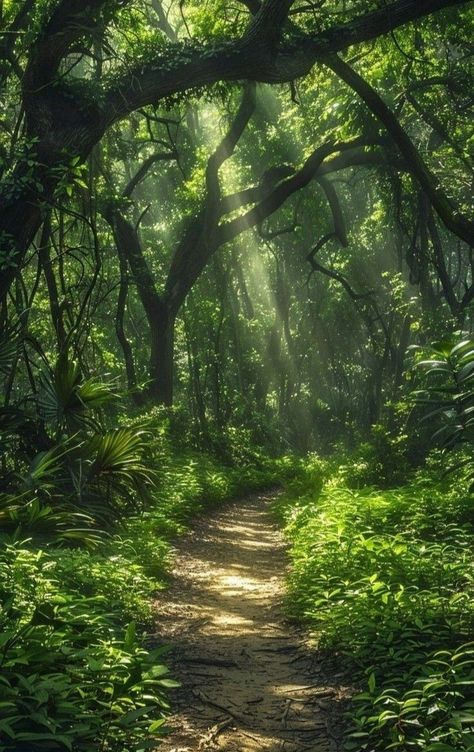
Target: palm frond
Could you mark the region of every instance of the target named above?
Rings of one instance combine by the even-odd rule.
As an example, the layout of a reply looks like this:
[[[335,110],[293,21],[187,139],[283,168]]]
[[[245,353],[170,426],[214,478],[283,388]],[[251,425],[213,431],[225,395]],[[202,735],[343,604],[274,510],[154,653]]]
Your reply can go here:
[[[116,398],[109,385],[91,380],[83,380],[79,365],[70,359],[67,354],[62,354],[51,372],[44,374],[41,379],[41,390],[38,402],[39,412],[45,422],[53,426],[57,430],[64,430],[70,434],[84,428],[99,428],[93,413]]]
[[[130,492],[136,492],[141,496],[147,493],[154,484],[154,473],[146,465],[143,459],[147,435],[146,431],[135,428],[120,428],[101,434],[95,434],[86,445],[85,450],[90,460],[86,483],[92,486],[96,485],[107,491],[113,490],[120,495],[130,497]]]

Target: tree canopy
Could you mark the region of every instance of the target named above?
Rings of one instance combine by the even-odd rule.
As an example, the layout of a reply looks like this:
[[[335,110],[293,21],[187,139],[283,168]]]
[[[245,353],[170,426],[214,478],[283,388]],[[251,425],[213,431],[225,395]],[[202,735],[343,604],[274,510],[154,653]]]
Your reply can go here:
[[[461,325],[472,302],[472,142],[471,59],[472,3],[459,1],[333,2],[223,2],[164,4],[157,2],[8,2],[2,4],[1,82],[4,113],[1,138],[0,233],[2,267],[0,289],[4,322],[12,310],[31,309],[37,290],[46,285],[58,347],[81,349],[79,329],[88,329],[92,306],[106,316],[116,289],[112,277],[120,275],[115,324],[129,386],[138,382],[128,328],[126,308],[140,306],[148,324],[149,376],[147,389],[157,402],[171,403],[175,373],[173,356],[176,320],[201,276],[224,262],[215,260],[217,251],[231,254],[237,279],[228,295],[244,298],[241,243],[252,244],[265,260],[272,253],[278,266],[276,299],[301,297],[295,288],[324,274],[326,291],[342,290],[377,350],[382,346],[392,363],[401,359],[382,302],[363,280],[372,268],[399,273],[418,289],[423,310],[435,309],[437,296],[447,314]],[[394,237],[373,260],[367,227],[379,234],[389,223]],[[300,357],[287,340],[285,347],[289,361]],[[277,315],[287,321],[286,340],[293,338],[287,311]],[[106,247],[112,242],[116,249],[115,261]]]

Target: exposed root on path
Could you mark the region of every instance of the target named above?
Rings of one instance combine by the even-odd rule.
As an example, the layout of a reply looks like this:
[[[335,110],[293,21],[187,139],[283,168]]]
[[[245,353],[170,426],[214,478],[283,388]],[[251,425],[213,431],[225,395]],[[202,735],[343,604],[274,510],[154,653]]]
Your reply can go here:
[[[269,515],[270,496],[258,496],[230,505],[212,516],[203,516],[197,522],[192,533],[178,542],[172,585],[157,601],[157,634],[172,646],[173,675],[183,684],[177,695],[178,712],[170,719],[174,731],[160,746],[160,752],[194,752],[206,750],[226,750],[230,752],[336,752],[339,746],[341,706],[348,692],[340,685],[341,675],[329,679],[306,644],[303,633],[285,620],[282,610],[286,561],[284,544],[281,534]]]

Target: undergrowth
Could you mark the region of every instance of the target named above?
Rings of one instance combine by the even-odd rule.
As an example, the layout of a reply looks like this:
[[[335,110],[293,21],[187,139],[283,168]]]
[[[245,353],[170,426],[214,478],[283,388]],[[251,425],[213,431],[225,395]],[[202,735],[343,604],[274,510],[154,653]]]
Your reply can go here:
[[[149,428],[151,439],[147,445],[145,463],[154,473],[154,490],[147,504],[140,504],[106,533],[99,531],[92,538],[88,530],[83,547],[77,534],[73,544],[40,536],[24,539],[16,531],[3,535],[0,568],[0,750],[20,752],[63,749],[131,752],[154,748],[164,728],[169,706],[166,690],[176,684],[167,674],[163,648],[151,646],[146,635],[153,615],[152,595],[165,585],[172,538],[184,531],[191,516],[212,505],[216,505],[239,494],[274,484],[289,471],[292,462],[259,460],[255,455],[252,463],[235,460],[226,464],[209,454],[198,453],[182,442],[179,450],[166,422],[157,419]]]
[[[348,722],[347,749],[439,752],[474,751],[474,603],[472,599],[474,572],[474,508],[467,478],[447,479],[430,470],[418,471],[405,486],[381,490],[371,487],[355,489],[347,487],[347,466],[339,470],[314,458],[298,481],[290,485],[278,508],[290,540],[293,565],[289,581],[288,609],[291,615],[306,622],[317,637],[320,646],[338,655],[356,689]]]

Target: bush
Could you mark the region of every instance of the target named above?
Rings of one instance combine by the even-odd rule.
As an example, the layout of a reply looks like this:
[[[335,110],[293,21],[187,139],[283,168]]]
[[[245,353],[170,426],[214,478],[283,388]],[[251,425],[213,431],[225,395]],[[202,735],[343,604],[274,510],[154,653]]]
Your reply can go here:
[[[465,467],[474,488],[474,462],[473,458],[474,426],[474,340],[466,339],[456,342],[450,341],[434,343],[427,354],[428,358],[417,360],[415,366],[418,371],[423,373],[422,388],[412,393],[412,397],[417,404],[425,408],[424,420],[431,420],[437,429],[433,436],[446,451],[466,447],[466,452],[457,452],[461,457],[450,468]],[[418,347],[419,354],[424,352]]]
[[[169,562],[170,540],[185,528],[191,516],[212,505],[216,505],[240,493],[270,485],[293,471],[292,460],[264,461],[258,468],[251,464],[225,465],[214,456],[202,454],[182,445],[178,453],[170,437],[166,420],[162,416],[149,420],[141,467],[153,470],[155,487],[146,504],[132,506],[131,516],[109,521],[109,533],[75,528],[70,536],[58,534],[58,519],[52,524],[53,507],[43,518],[41,508],[21,507],[22,523],[25,527],[25,509],[29,509],[29,523],[35,539],[23,543],[13,542],[15,534],[7,536],[0,557],[0,750],[22,752],[45,749],[136,751],[156,746],[156,736],[162,734],[168,706],[165,690],[174,684],[162,662],[164,649],[148,650],[145,646],[143,629],[152,622],[152,594],[165,583]],[[129,470],[116,455],[119,484]],[[16,522],[9,496],[8,521]],[[67,531],[68,515],[59,519]],[[136,425],[143,425],[143,417],[138,417]],[[22,528],[16,525],[16,536]],[[127,429],[134,436],[134,427]],[[87,540],[89,547],[80,547]]]
[[[375,486],[383,488],[388,488],[401,485],[406,482],[413,469],[410,464],[408,457],[409,443],[408,436],[403,433],[393,433],[379,423],[371,427],[369,440],[361,444],[356,454],[345,464],[341,468],[341,472],[348,486],[352,488],[361,488],[365,486]]]
[[[355,697],[348,747],[355,750],[431,750],[437,752],[472,749],[474,729],[474,646],[470,643],[474,633],[474,606],[472,598],[474,562],[474,511],[467,477],[459,477],[455,485],[421,470],[407,486],[390,490],[350,489],[342,482],[340,473],[333,474],[321,492],[321,479],[312,493],[306,488],[302,496],[290,491],[278,506],[292,544],[291,554],[293,563],[289,581],[288,611],[291,616],[307,622],[318,638],[320,646],[337,654],[363,692]]]
[[[159,662],[164,650],[149,651],[141,647],[133,622],[124,630],[119,627],[117,616],[103,596],[88,596],[66,590],[64,583],[56,577],[56,562],[41,551],[33,552],[19,544],[5,547],[0,556],[0,593],[3,606],[0,618],[1,717],[0,722],[0,749],[30,752],[34,749],[105,750],[123,749],[125,742],[128,749],[142,749],[163,730],[164,713],[168,708],[165,692],[167,687],[176,685],[166,676],[167,668]]]

